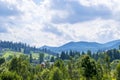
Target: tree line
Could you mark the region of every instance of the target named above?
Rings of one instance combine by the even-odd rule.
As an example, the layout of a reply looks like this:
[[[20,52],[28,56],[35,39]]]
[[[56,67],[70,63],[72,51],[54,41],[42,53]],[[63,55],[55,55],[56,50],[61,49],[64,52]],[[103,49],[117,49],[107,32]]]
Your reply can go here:
[[[110,58],[110,62],[114,61],[112,60],[120,59],[120,49],[112,49],[102,52],[94,52],[94,53],[89,50],[86,52],[81,52],[80,54],[80,52],[69,50],[71,51],[63,51],[58,55],[60,59],[65,60],[69,60],[71,56],[72,57],[77,58],[81,56],[81,55],[85,55],[86,54],[95,59],[96,61],[101,58],[101,59],[105,57],[105,55],[108,55]]]
[[[9,59],[8,62],[4,57],[0,57],[0,80],[114,80],[120,80],[120,62],[119,57],[118,59],[120,53],[115,53],[117,50],[118,52],[120,51],[116,49],[116,50],[111,49],[111,50],[106,51],[106,52],[94,54],[90,52],[92,51],[88,51],[85,53],[80,54],[79,52],[69,51],[71,52],[62,52],[61,55],[56,56],[58,57],[54,57],[52,56],[50,61],[46,61],[45,64],[45,65],[39,64],[33,65],[30,61],[32,60],[30,60],[32,56],[22,55],[18,57],[16,56],[12,57],[10,61]],[[40,64],[42,60],[43,62],[44,54],[39,54],[39,58]],[[52,61],[55,63],[51,65],[50,62]],[[95,55],[97,55],[97,58],[95,58]],[[113,53],[114,51],[114,55]]]

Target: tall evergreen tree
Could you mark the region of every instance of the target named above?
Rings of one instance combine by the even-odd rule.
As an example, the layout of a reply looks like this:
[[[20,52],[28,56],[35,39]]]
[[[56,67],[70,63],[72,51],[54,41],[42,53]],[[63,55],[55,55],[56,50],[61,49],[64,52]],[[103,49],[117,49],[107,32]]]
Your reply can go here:
[[[43,53],[39,53],[39,63],[41,64],[44,60],[44,54]]]
[[[63,61],[64,60],[66,59],[66,55],[64,51],[63,50],[60,57]]]
[[[92,80],[92,77],[95,76],[96,76],[97,72],[96,65],[95,61],[91,59],[88,55],[84,55],[81,60],[81,67],[83,71],[83,74],[82,74],[86,79],[87,80]]]
[[[88,50],[87,52],[87,56],[88,54],[91,58],[91,54],[92,55],[90,50]]]
[[[32,54],[30,54],[30,63],[32,63]]]
[[[50,62],[54,62],[55,60],[54,56],[52,56]]]

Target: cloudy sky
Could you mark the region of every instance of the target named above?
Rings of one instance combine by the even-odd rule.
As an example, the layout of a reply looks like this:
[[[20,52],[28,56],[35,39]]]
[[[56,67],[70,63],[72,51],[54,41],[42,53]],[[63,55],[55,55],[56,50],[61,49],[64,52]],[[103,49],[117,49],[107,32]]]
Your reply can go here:
[[[17,42],[23,42],[28,44],[37,46],[37,47],[45,45],[54,46],[58,46],[71,41],[92,41],[104,43],[113,40],[120,39],[120,0],[0,0],[0,40],[12,41]]]

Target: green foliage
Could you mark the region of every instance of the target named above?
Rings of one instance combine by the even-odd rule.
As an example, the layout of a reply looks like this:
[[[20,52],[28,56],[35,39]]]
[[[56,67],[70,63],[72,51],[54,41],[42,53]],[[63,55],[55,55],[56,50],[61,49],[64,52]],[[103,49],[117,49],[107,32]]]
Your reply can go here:
[[[50,61],[52,62],[56,61],[55,60],[54,56],[52,56]]]
[[[54,66],[59,68],[62,72],[63,79],[69,78],[68,77],[68,73],[63,61],[61,59],[57,60],[54,64]]]
[[[55,60],[54,66],[59,67],[57,68],[63,69],[64,65],[64,62],[60,59],[56,61]]]
[[[4,63],[5,62],[5,58],[0,57],[0,65]]]
[[[90,58],[92,54],[90,50],[88,50],[87,53],[88,56],[89,54]]]
[[[5,72],[1,73],[0,77],[1,79],[2,80],[23,80],[19,75],[14,72],[6,71],[8,72]]]
[[[42,63],[44,60],[44,54],[43,53],[39,53],[39,63]]]
[[[40,74],[40,76],[41,80],[48,80],[49,78],[50,71],[48,69],[44,69]]]
[[[116,80],[120,80],[120,63],[119,63],[116,68],[116,74],[117,72]]]
[[[97,71],[96,79],[98,80],[102,80],[103,76],[103,69],[101,64],[99,63],[101,62],[97,62],[96,66],[97,68],[96,67]]]
[[[107,78],[111,77],[110,74],[110,69],[111,71],[110,67],[111,69],[110,64],[110,57],[106,54],[105,53],[104,62],[104,66],[105,70],[103,71],[105,71],[105,75],[109,77]]]
[[[19,58],[15,57],[12,59],[9,65],[9,71],[11,71],[15,72],[23,77],[23,80],[25,80],[29,77],[27,76],[30,76],[29,67],[30,67],[29,60],[28,62],[25,58],[25,56],[21,55]]]
[[[83,71],[83,74],[82,75],[87,79],[85,80],[90,80],[91,78],[97,74],[96,64],[94,60],[91,59],[88,55],[84,55],[81,60],[81,67]]]
[[[32,54],[30,54],[30,63],[32,63]]]
[[[4,51],[3,53],[3,57],[8,60],[9,60],[10,57],[10,59],[13,58],[14,56],[19,57],[21,55],[22,55],[24,54],[20,52],[10,51]]]
[[[79,80],[80,78],[80,71],[78,67],[79,64],[76,64],[73,58],[72,57],[68,63],[68,71],[70,80]]]
[[[112,70],[116,69],[116,67],[118,64],[119,62],[120,64],[120,60],[116,60],[112,61],[110,65]]]
[[[63,60],[67,59],[66,58],[66,56],[65,52],[62,51],[60,58]]]
[[[19,56],[15,55],[9,55],[13,57],[7,58],[5,58],[5,59],[1,57],[0,60],[0,80],[115,80],[116,77],[116,80],[120,80],[120,64],[118,64],[120,61],[118,55],[119,57],[118,51],[113,49],[113,50],[108,51],[106,52],[94,54],[89,51],[80,55],[80,53],[75,51],[62,52],[61,56],[57,55],[57,60],[55,56],[49,57],[51,57],[51,60],[45,61],[45,63],[44,65],[37,63],[39,64],[29,63],[33,61],[31,60],[36,60],[40,62],[40,63],[44,61],[45,54],[41,53],[42,54],[36,54],[22,55],[19,54]],[[39,58],[34,58],[33,56],[37,56]],[[54,63],[51,66],[50,61]],[[114,57],[112,51],[115,52]],[[12,54],[12,53],[13,52],[9,53]],[[112,56],[112,61],[111,59]],[[16,54],[15,52],[14,54]],[[4,54],[3,56],[5,56]],[[87,54],[89,55],[86,55]]]
[[[18,66],[18,62],[19,62],[17,57],[14,57],[11,61],[9,66],[9,70],[12,71],[17,71],[19,69],[17,69],[19,65]]]
[[[64,80],[62,74],[61,70],[59,68],[55,67],[51,70],[49,80]]]

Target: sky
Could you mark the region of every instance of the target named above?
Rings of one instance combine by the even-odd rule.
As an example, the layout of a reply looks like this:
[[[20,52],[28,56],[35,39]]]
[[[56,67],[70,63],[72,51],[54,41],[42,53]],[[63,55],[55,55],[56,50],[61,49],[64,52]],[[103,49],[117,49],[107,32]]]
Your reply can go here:
[[[0,0],[0,40],[10,41],[17,42],[21,42],[26,43],[30,45],[39,47],[44,45],[53,46],[59,46],[65,43],[72,41],[81,41],[98,42],[103,43],[114,40],[119,39],[120,39],[120,0]]]

